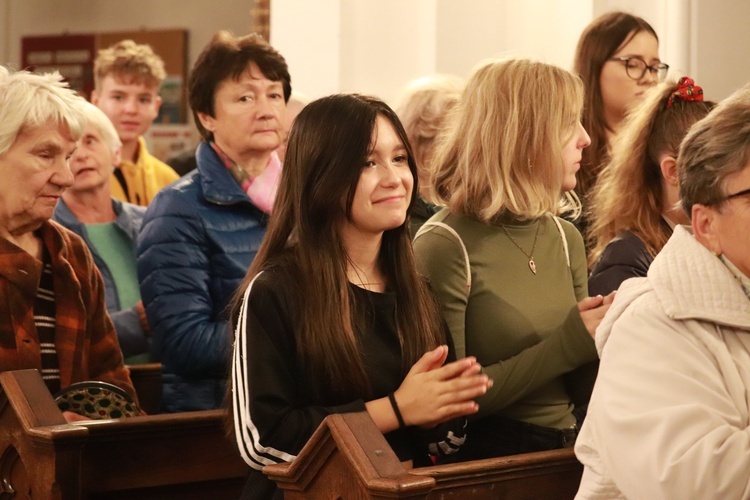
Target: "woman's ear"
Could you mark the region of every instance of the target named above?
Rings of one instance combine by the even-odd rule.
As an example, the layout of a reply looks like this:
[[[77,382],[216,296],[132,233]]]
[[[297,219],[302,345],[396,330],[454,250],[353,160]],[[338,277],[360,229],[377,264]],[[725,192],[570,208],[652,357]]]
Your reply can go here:
[[[113,170],[119,166],[122,162],[122,152],[121,147],[117,147],[113,153]]]
[[[694,204],[692,208],[691,217],[691,223],[695,238],[715,255],[720,255],[723,253],[720,239],[717,232],[717,217],[716,209],[714,208],[699,204]]]
[[[661,158],[660,164],[660,168],[662,176],[667,184],[671,186],[677,187],[679,183],[679,179],[676,160],[673,156],[666,155]]]
[[[208,114],[199,112],[198,111],[197,115],[200,122],[203,127],[207,130],[213,133],[216,129],[216,122],[215,118]]]

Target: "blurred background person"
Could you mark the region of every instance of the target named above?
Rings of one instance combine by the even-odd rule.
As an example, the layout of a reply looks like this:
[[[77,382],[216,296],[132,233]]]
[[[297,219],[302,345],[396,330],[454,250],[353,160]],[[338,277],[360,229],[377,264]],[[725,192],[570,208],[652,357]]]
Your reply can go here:
[[[277,149],[276,152],[282,165],[284,164],[289,134],[295,119],[301,111],[311,100],[299,92],[293,91],[287,103],[286,111],[283,128],[284,130],[284,138],[281,144]]]
[[[204,140],[197,149],[197,169],[159,193],[148,208],[138,242],[138,270],[141,292],[158,359],[163,365],[162,410],[168,412],[210,409],[220,407],[224,399],[230,342],[227,306],[261,245],[281,173],[281,165],[275,152],[284,138],[283,128],[286,102],[291,93],[290,75],[284,58],[257,34],[235,37],[223,31],[216,34],[203,50],[191,73],[188,86],[190,102],[197,126]]]
[[[179,176],[184,176],[196,169],[197,167],[196,153],[197,147],[182,152],[167,159],[167,164],[174,169]]]
[[[111,196],[110,184],[113,170],[119,164],[121,147],[117,132],[107,116],[97,106],[87,103],[84,107],[86,125],[70,160],[70,168],[74,178],[73,184],[64,191],[55,209],[53,220],[74,232],[85,241],[104,280],[107,309],[114,324],[126,364],[135,364],[147,362],[151,359],[151,336],[140,296],[136,265],[135,243],[146,208],[120,201]]]
[[[645,276],[654,257],[666,243],[677,224],[689,224],[689,219],[679,205],[677,157],[680,143],[692,125],[707,115],[715,103],[703,101],[703,89],[686,77],[677,82],[666,82],[648,90],[643,99],[632,111],[613,140],[611,160],[604,168],[591,195],[589,235],[591,251],[589,258],[592,269],[589,279],[589,293],[605,295],[618,288],[625,279],[638,276]]]
[[[58,73],[37,75],[23,71],[12,73],[0,65],[0,217],[0,317],[0,370],[37,369],[52,395],[75,382],[97,380],[111,383],[124,390],[135,400],[136,396],[117,340],[117,336],[105,308],[104,285],[90,253],[80,238],[50,219],[63,191],[74,183],[68,161],[85,126],[84,100],[67,87]],[[63,416],[69,421],[83,418],[66,411]]]
[[[166,75],[162,59],[147,45],[137,44],[131,40],[124,40],[100,51],[94,63],[94,77],[95,87],[90,100],[107,115],[117,130],[121,143],[121,162],[114,171],[111,184],[112,196],[120,200],[143,206],[147,206],[159,190],[179,177],[173,169],[150,154],[142,137],[157,116],[162,101],[158,90]]]
[[[597,333],[596,344],[602,360],[586,420],[574,451],[585,467],[577,498],[635,498],[662,499],[685,498],[747,498],[750,494],[750,446],[748,420],[750,410],[750,242],[750,88],[745,87],[718,105],[709,115],[693,126],[681,145],[677,159],[681,205],[692,221],[690,226],[677,226],[669,241],[654,259],[645,278],[635,278],[622,283],[615,301]]]
[[[432,201],[430,193],[430,182],[431,162],[436,142],[448,115],[460,98],[464,84],[460,78],[448,75],[439,75],[417,79],[409,84],[400,99],[396,111],[403,124],[410,142],[417,166],[419,178],[419,192],[410,216],[412,234],[415,235],[424,222],[437,212],[438,208]]]

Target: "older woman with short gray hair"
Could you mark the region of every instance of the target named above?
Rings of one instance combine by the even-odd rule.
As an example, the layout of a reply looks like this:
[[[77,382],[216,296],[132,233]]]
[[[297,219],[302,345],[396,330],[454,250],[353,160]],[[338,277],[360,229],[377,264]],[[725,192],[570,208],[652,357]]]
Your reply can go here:
[[[120,346],[127,364],[139,364],[151,361],[151,336],[140,295],[136,265],[135,242],[147,208],[118,200],[111,195],[111,185],[112,173],[121,160],[122,143],[113,124],[104,112],[92,104],[85,102],[84,111],[87,122],[68,165],[75,179],[73,184],[64,192],[55,209],[53,220],[75,233],[85,241],[104,280],[106,305],[116,330]]]
[[[51,392],[79,381],[98,380],[111,383],[136,396],[128,372],[125,368],[115,332],[104,305],[104,286],[86,246],[76,235],[49,220],[62,192],[74,182],[68,163],[84,127],[83,100],[63,83],[60,74],[35,75],[24,71],[13,73],[0,66],[0,211],[0,370],[38,369]],[[68,420],[80,419],[66,412]]]
[[[578,498],[746,498],[750,495],[750,323],[750,125],[750,86],[735,93],[692,128],[680,147],[679,159],[681,204],[691,219],[691,226],[678,226],[670,240],[653,262],[646,278],[629,279],[619,290],[616,299],[597,332],[596,342],[601,358],[599,373],[585,424],[576,445],[576,454],[585,467]]]

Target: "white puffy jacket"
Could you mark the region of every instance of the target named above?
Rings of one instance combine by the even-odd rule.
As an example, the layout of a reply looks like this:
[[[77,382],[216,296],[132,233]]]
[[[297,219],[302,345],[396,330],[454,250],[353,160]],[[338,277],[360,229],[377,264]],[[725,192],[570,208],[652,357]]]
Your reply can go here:
[[[672,237],[650,267],[647,277],[628,280],[621,286],[614,303],[597,331],[596,342],[601,360],[599,373],[586,420],[575,446],[576,455],[585,467],[577,499],[621,498],[638,499],[731,499],[750,498],[750,307],[750,301],[729,269],[683,227],[677,227]]]

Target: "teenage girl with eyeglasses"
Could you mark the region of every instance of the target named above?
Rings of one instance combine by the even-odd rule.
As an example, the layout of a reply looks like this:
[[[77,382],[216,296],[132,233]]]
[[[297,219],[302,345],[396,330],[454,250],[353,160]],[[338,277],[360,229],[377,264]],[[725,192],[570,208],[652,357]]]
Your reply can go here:
[[[628,110],[641,99],[646,90],[666,77],[669,66],[660,60],[658,38],[653,28],[642,18],[621,12],[611,12],[601,16],[588,25],[580,37],[575,55],[574,70],[583,80],[586,93],[582,121],[591,138],[591,146],[584,151],[576,189],[585,206],[587,194],[595,183],[599,173],[608,160],[611,137],[619,128]]]

